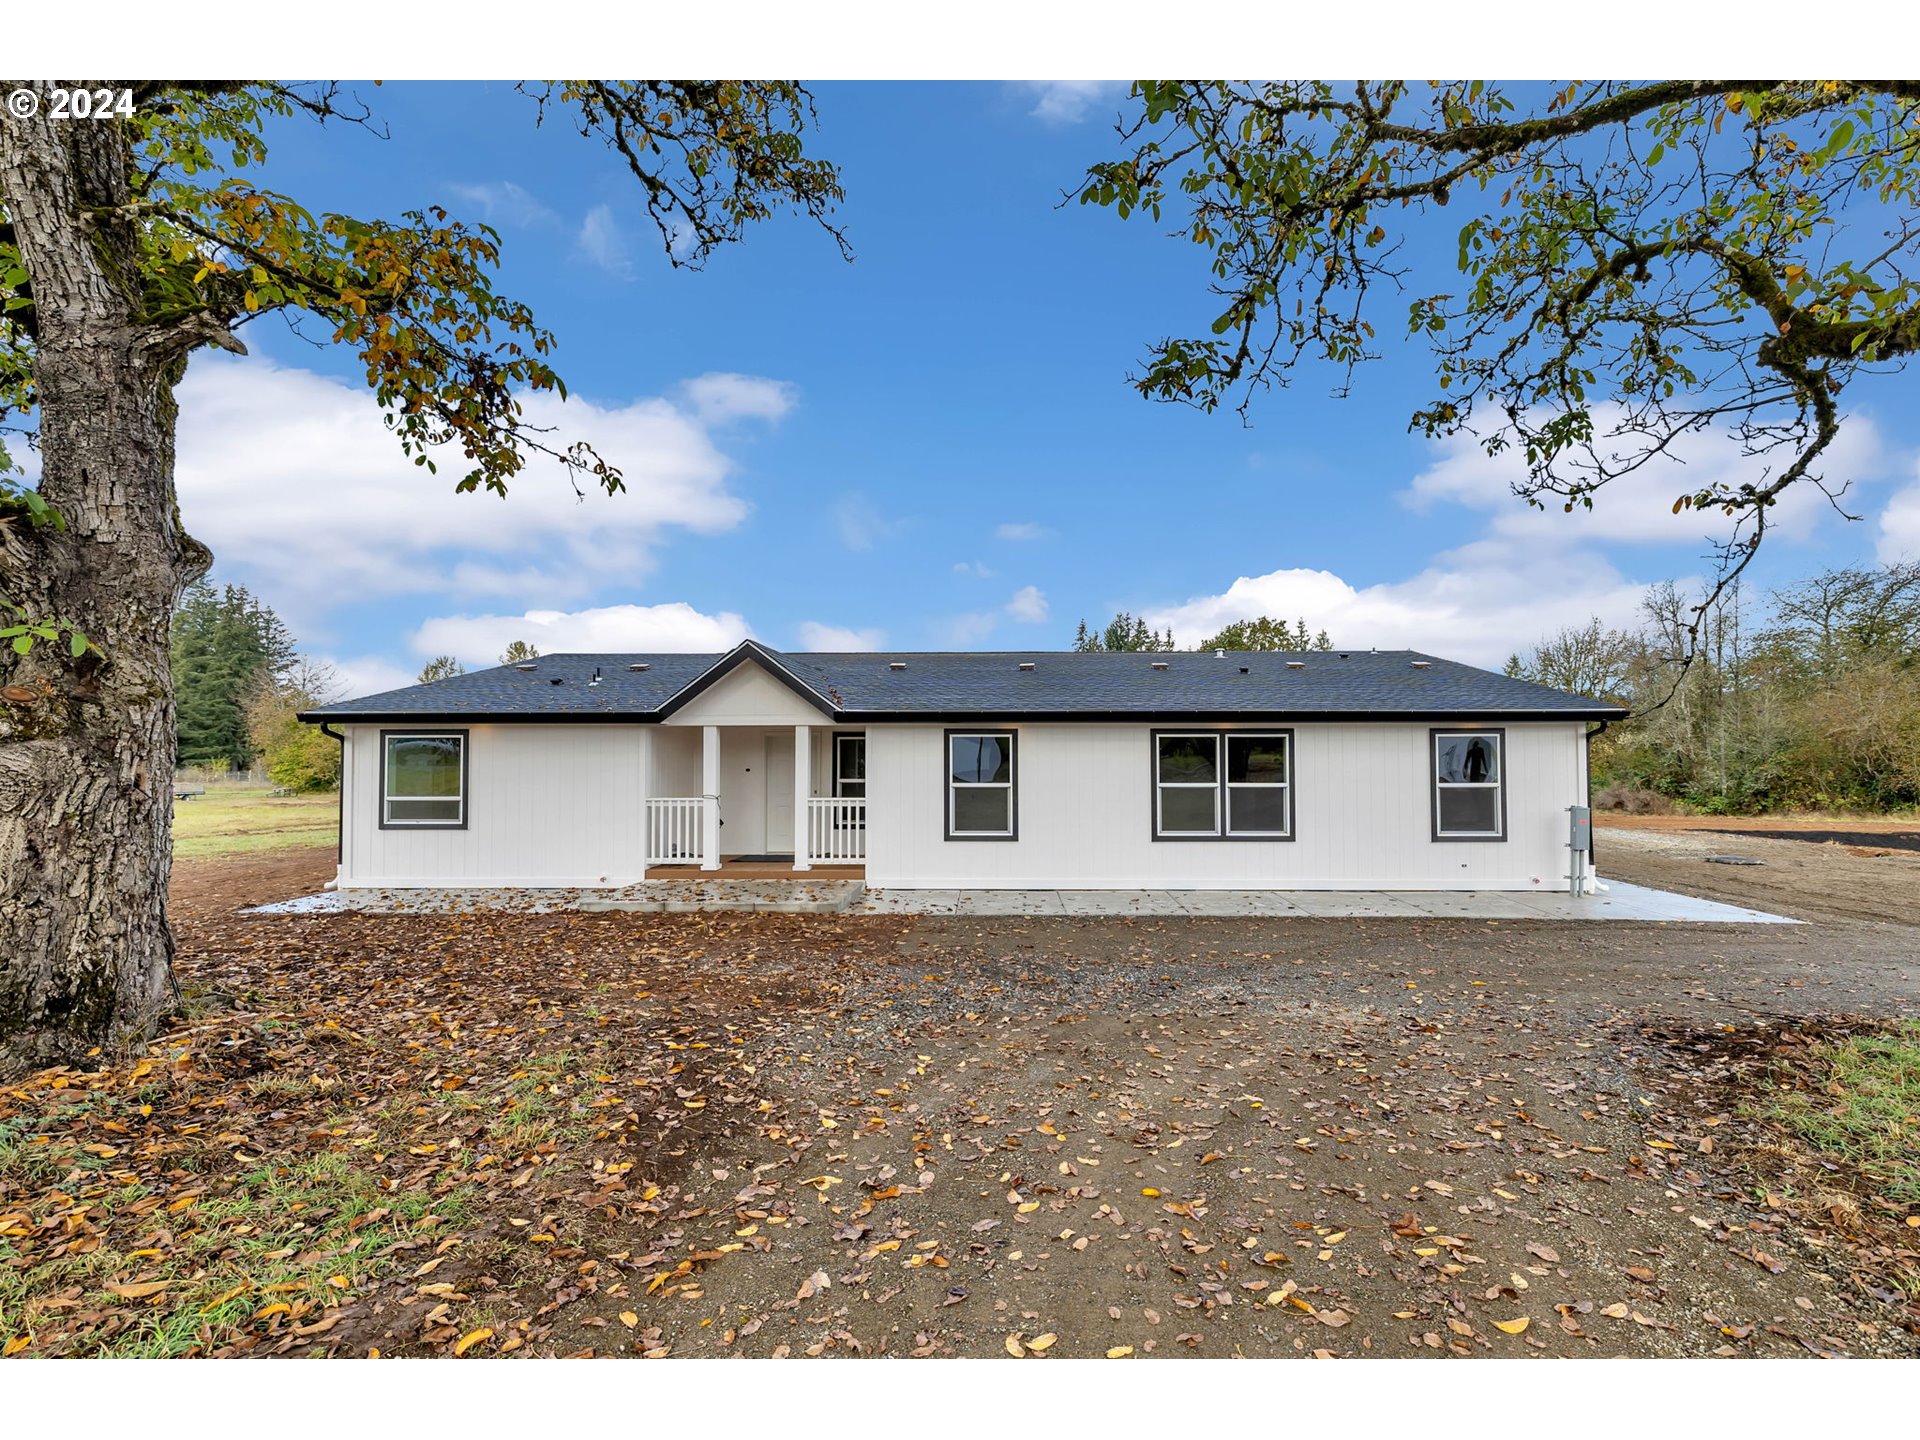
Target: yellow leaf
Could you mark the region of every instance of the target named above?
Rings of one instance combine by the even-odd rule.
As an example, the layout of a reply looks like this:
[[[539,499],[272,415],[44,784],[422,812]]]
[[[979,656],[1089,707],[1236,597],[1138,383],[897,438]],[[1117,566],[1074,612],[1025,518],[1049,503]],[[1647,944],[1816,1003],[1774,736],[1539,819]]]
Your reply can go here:
[[[1147,1187],[1142,1189],[1141,1193],[1144,1197],[1151,1198],[1158,1198],[1162,1193],[1158,1188]]]
[[[1017,1208],[1017,1212],[1023,1214],[1033,1212],[1039,1208],[1039,1202],[1035,1201],[1030,1201],[1020,1204]]]
[[[18,1353],[31,1345],[33,1338],[31,1334],[14,1337],[6,1342],[2,1353],[6,1356],[11,1356]]]
[[[1134,1354],[1134,1347],[1130,1345],[1123,1345],[1110,1348],[1106,1353],[1106,1358],[1123,1358]]]
[[[462,1357],[470,1350],[493,1336],[494,1332],[491,1328],[481,1328],[473,1331],[462,1337],[453,1347],[453,1355]]]
[[[1026,1349],[1035,1352],[1043,1352],[1056,1343],[1057,1337],[1056,1333],[1048,1332],[1026,1342]]]
[[[1529,1317],[1523,1316],[1511,1320],[1493,1322],[1495,1328],[1505,1333],[1517,1335],[1525,1332],[1529,1325]]]
[[[635,1312],[629,1311],[622,1311],[619,1316],[620,1321],[629,1329],[636,1327],[639,1318]]]
[[[1006,1336],[1004,1346],[1008,1354],[1016,1358],[1024,1358],[1026,1351],[1018,1334]]]

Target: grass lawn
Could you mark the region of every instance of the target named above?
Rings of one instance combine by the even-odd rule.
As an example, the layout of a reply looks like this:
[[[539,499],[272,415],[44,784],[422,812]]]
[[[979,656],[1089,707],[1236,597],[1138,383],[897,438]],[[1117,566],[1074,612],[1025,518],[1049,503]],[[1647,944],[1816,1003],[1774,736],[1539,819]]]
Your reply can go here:
[[[1786,1092],[1769,1107],[1768,1115],[1802,1142],[1858,1171],[1895,1205],[1920,1211],[1920,1021],[1908,1021],[1888,1033],[1860,1035],[1818,1046],[1810,1057],[1811,1078],[1807,1087]]]
[[[189,800],[176,801],[174,817],[175,856],[185,858],[244,853],[259,854],[278,850],[334,843],[337,833],[337,795],[330,793],[274,798],[268,788],[213,789]]]

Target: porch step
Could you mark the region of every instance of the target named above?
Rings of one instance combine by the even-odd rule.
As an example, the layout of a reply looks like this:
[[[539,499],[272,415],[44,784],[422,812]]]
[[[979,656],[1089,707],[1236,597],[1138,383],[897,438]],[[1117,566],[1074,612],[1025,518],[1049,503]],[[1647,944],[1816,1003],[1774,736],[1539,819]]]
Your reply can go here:
[[[651,913],[750,912],[797,914],[827,914],[845,912],[865,897],[865,882],[851,879],[816,880],[706,879],[676,878],[641,882],[619,898],[582,898],[574,908],[585,913],[624,912]]]

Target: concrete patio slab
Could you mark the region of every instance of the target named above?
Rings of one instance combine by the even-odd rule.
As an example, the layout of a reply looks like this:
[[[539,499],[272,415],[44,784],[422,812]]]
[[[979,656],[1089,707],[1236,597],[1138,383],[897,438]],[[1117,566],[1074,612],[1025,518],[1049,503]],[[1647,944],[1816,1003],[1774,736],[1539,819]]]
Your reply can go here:
[[[851,908],[862,913],[925,914],[968,914],[984,916],[1141,916],[1375,918],[1450,918],[1488,920],[1519,920],[1798,924],[1788,917],[1620,882],[1608,882],[1607,892],[1576,898],[1562,892],[1291,891],[1173,890],[1096,891],[970,890],[868,890]]]

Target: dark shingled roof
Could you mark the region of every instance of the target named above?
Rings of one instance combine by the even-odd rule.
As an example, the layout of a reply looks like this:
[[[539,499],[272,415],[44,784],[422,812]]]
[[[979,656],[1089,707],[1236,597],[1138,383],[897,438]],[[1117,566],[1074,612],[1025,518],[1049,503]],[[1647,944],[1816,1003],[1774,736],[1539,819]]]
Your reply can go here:
[[[749,640],[726,654],[543,654],[530,669],[505,666],[310,709],[300,717],[309,721],[416,723],[568,721],[660,721],[744,661],[758,662],[836,721],[1023,719],[1126,719],[1179,721],[1337,717],[1385,719],[1614,719],[1627,714],[1624,708],[1417,652],[1146,652],[924,652],[782,653]]]

